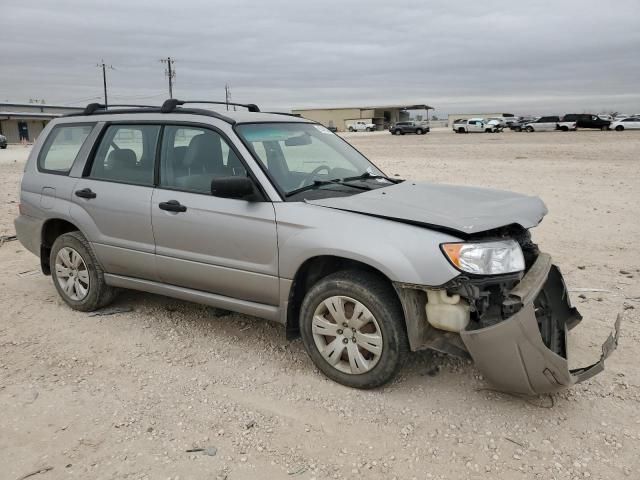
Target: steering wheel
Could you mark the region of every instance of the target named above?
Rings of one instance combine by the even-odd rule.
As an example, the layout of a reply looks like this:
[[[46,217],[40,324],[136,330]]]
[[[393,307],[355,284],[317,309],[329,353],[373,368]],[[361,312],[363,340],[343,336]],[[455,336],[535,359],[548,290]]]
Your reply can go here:
[[[332,168],[326,165],[322,165],[317,167],[311,172],[305,176],[299,185],[299,187],[301,187],[311,183],[311,182],[317,175],[317,174],[323,170],[327,170],[327,173],[331,173]]]

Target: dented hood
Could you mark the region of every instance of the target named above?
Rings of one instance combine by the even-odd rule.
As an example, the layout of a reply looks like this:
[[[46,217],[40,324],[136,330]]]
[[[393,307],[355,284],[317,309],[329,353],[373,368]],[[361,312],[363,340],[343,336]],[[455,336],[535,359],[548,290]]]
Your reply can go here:
[[[321,206],[403,221],[428,225],[467,234],[477,233],[516,223],[525,228],[535,227],[547,212],[547,208],[540,198],[506,191],[483,188],[404,181],[404,182],[350,196],[311,200],[307,203]]]

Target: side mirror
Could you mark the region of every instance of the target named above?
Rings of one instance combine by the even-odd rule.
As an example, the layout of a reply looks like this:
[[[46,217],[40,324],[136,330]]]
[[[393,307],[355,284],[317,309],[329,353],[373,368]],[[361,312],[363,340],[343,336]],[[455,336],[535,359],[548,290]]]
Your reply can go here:
[[[254,186],[252,180],[246,177],[227,176],[229,177],[220,177],[214,178],[211,182],[211,194],[217,197],[235,199],[242,199],[254,193]]]

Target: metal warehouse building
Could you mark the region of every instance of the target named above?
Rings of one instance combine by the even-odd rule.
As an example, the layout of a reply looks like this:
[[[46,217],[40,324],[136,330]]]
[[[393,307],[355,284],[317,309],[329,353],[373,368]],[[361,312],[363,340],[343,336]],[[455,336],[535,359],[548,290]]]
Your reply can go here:
[[[293,114],[299,115],[305,118],[316,121],[328,127],[335,127],[339,131],[344,131],[348,129],[348,125],[357,120],[363,120],[375,124],[377,130],[387,129],[389,125],[400,121],[404,121],[410,118],[409,110],[424,110],[426,113],[426,118],[428,121],[428,112],[434,108],[425,104],[417,105],[396,105],[353,107],[329,108],[296,109],[292,110]]]
[[[51,119],[55,118],[67,113],[82,111],[82,108],[30,103],[25,104],[19,103],[0,103],[0,134],[6,136],[9,143],[18,143],[22,141],[33,142]]]

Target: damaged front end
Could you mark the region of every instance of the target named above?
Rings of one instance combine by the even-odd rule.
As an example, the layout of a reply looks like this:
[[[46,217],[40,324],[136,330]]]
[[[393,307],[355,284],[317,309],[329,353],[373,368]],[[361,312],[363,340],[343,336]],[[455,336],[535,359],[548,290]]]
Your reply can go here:
[[[621,315],[616,319],[614,331],[603,345],[599,361],[585,368],[569,370],[567,357],[567,332],[581,321],[582,317],[571,304],[562,275],[548,254],[538,252],[537,247],[528,259],[526,272],[501,278],[460,276],[438,289],[425,288],[414,285],[395,284],[404,309],[411,349],[416,350],[428,348],[461,356],[470,356],[484,376],[500,390],[531,395],[554,392],[590,378],[603,370],[605,360],[617,346]]]

